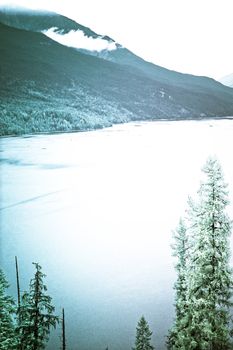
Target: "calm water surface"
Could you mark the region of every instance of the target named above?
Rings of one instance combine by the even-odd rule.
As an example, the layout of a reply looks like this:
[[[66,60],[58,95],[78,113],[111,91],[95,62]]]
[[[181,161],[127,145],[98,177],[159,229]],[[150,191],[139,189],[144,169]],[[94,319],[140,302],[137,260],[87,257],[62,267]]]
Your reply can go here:
[[[100,349],[123,350],[130,349],[134,342],[136,322],[143,313],[154,333],[153,340],[157,350],[165,349],[165,337],[173,319],[173,285],[175,280],[174,261],[171,255],[172,231],[185,211],[188,195],[195,195],[201,179],[201,168],[209,155],[216,155],[221,163],[229,186],[231,203],[233,203],[233,165],[232,160],[233,138],[233,121],[217,121],[156,122],[121,125],[100,131],[80,133],[10,138],[1,139],[1,179],[0,195],[1,263],[11,285],[10,292],[15,295],[14,255],[18,255],[22,289],[26,289],[33,271],[31,261],[39,262],[47,275],[46,283],[59,313],[62,307],[66,309],[68,350],[95,350]],[[48,346],[50,350],[59,349],[59,327],[57,333],[53,333]],[[228,212],[233,216],[231,205]]]

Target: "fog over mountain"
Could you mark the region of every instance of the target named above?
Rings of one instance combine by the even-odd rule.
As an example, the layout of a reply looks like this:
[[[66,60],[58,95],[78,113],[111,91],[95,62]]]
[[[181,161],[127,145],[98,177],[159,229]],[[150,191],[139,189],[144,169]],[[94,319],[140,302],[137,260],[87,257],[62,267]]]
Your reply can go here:
[[[225,85],[231,87],[233,87],[233,73],[231,74],[230,74],[220,79],[220,82]]]
[[[183,74],[163,68],[145,61],[117,43],[110,37],[97,34],[92,30],[77,23],[63,16],[51,12],[1,9],[0,14],[0,51],[1,59],[0,96],[1,134],[17,134],[39,132],[86,130],[109,126],[115,123],[127,122],[133,120],[182,119],[197,119],[211,117],[221,117],[233,115],[233,90],[210,78]]]

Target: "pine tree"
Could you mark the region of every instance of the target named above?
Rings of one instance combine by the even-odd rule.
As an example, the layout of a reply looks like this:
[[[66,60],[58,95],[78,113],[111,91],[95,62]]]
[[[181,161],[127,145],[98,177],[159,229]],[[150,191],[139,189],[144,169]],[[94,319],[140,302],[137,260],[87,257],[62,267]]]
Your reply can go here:
[[[232,349],[230,328],[231,320],[230,311],[233,285],[232,272],[229,265],[230,250],[229,245],[229,238],[231,231],[231,223],[226,212],[226,207],[228,203],[227,192],[220,165],[215,158],[210,158],[203,169],[205,180],[202,184],[198,193],[199,197],[197,203],[189,200],[188,220],[189,224],[186,230],[182,223],[178,229],[175,237],[176,243],[173,248],[178,260],[176,267],[178,277],[175,285],[176,295],[176,317],[174,325],[168,336],[168,348],[173,350],[177,349],[188,350],[227,350]]]
[[[193,224],[194,244],[190,267],[189,296],[188,294],[190,308],[189,310],[191,319],[189,331],[192,349],[215,350],[226,350],[231,348],[229,327],[231,321],[230,312],[233,282],[232,277],[232,272],[229,266],[230,249],[229,246],[229,238],[231,230],[231,223],[226,212],[226,207],[228,203],[226,185],[223,180],[221,168],[217,160],[213,158],[210,158],[203,169],[206,179],[201,185],[199,192],[199,202],[197,208],[196,219]]]
[[[169,349],[174,349],[181,348],[186,349],[189,342],[188,336],[186,330],[188,319],[188,302],[187,298],[188,294],[188,270],[189,248],[189,242],[188,238],[186,225],[181,218],[177,229],[174,234],[174,240],[175,242],[172,247],[173,249],[173,255],[178,258],[178,260],[175,267],[177,272],[177,280],[174,287],[176,293],[175,296],[175,310],[176,314],[175,321],[173,327],[169,333],[168,338],[167,344]]]
[[[16,310],[15,305],[13,300],[10,296],[6,295],[6,290],[9,286],[7,282],[4,274],[2,270],[0,268],[0,350],[11,350],[16,349],[17,343],[17,339],[15,333],[15,328],[13,316]]]
[[[178,263],[176,267],[178,274],[177,282],[175,286],[176,292],[176,321],[169,335],[168,344],[169,349],[198,350],[226,350],[231,349],[231,334],[230,329],[231,317],[230,312],[233,283],[231,270],[229,264],[230,251],[229,244],[229,238],[231,230],[231,223],[226,212],[226,207],[228,203],[226,185],[224,182],[220,165],[216,159],[210,158],[203,169],[205,176],[205,180],[201,185],[199,192],[199,198],[197,203],[189,202],[189,224],[188,233],[184,234],[184,230],[180,228],[178,232],[179,241],[176,243],[174,251],[178,258]],[[189,252],[188,256],[182,253],[187,249],[182,249],[182,240],[189,248]],[[181,245],[177,243],[181,241]]]
[[[155,348],[151,345],[150,341],[151,341],[152,332],[151,332],[148,324],[144,317],[145,316],[142,316],[139,321],[136,329],[136,333],[135,346],[133,349],[134,350],[152,350]]]
[[[47,288],[44,284],[43,280],[45,276],[41,270],[41,266],[37,263],[33,263],[36,270],[34,278],[30,280],[30,285],[29,292],[24,292],[22,298],[20,310],[20,323],[18,331],[20,338],[20,340],[24,350],[37,350],[44,349],[49,337],[51,327],[55,328],[57,324],[59,319],[54,313],[55,309],[51,303],[52,299],[47,293]]]

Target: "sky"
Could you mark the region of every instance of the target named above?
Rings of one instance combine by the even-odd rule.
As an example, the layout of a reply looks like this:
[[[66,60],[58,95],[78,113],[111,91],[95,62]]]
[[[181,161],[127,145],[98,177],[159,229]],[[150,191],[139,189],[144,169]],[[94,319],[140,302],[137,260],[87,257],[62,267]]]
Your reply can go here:
[[[233,48],[232,43],[233,23],[232,19],[233,7],[233,0],[123,0],[77,0],[17,0],[13,1],[0,0],[0,6],[10,5],[52,10],[75,20],[79,23],[90,28],[99,34],[108,35],[116,41],[148,61],[167,68],[181,72],[212,77],[218,79],[229,74],[233,73]]]

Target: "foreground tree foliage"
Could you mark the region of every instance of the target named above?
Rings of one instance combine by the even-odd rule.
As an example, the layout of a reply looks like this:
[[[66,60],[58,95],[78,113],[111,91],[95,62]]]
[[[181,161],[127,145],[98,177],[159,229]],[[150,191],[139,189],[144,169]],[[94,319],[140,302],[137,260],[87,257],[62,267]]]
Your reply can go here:
[[[29,292],[24,292],[22,296],[21,305],[19,312],[20,313],[19,317],[20,321],[18,328],[18,333],[22,350],[37,350],[44,349],[49,337],[51,327],[55,328],[59,320],[58,316],[54,315],[55,308],[51,303],[52,299],[47,293],[47,288],[44,284],[43,280],[45,276],[42,272],[40,264],[34,263],[35,268],[36,270],[34,278],[30,281],[30,285]]]
[[[189,216],[188,220],[189,226],[189,254],[185,257],[186,263],[184,264],[182,250],[177,249],[176,254],[178,261],[177,267],[178,275],[177,285],[175,285],[176,293],[176,316],[175,325],[169,335],[168,344],[170,349],[199,350],[225,350],[232,349],[231,334],[230,330],[231,324],[231,316],[230,312],[233,283],[231,270],[229,264],[230,253],[229,240],[231,229],[231,223],[226,212],[226,207],[228,203],[227,192],[220,165],[216,159],[210,158],[203,169],[205,180],[202,184],[198,193],[199,198],[197,203],[190,205]],[[185,301],[180,293],[180,282],[181,274],[180,266],[184,266],[185,270],[185,275],[187,279],[183,285],[186,296]],[[180,306],[184,302],[182,312],[180,312]]]
[[[148,324],[144,317],[145,316],[142,316],[139,321],[136,329],[136,333],[135,346],[133,349],[134,350],[153,350],[154,348],[151,344],[151,340],[152,332],[151,332]]]
[[[187,346],[189,341],[187,338],[185,343],[183,331],[187,323],[188,300],[188,267],[189,243],[187,233],[187,229],[183,220],[180,220],[179,225],[177,229],[174,234],[174,238],[175,242],[172,247],[174,256],[179,257],[175,267],[177,272],[177,280],[174,287],[176,292],[175,299],[176,317],[173,328],[169,333],[167,345],[168,345],[168,349],[174,349],[179,348],[184,345]]]
[[[6,294],[6,290],[9,286],[7,282],[4,274],[0,268],[0,349],[3,350],[12,350],[17,348],[17,339],[15,333],[15,327],[14,320],[13,316],[16,310],[14,302],[12,298]]]

